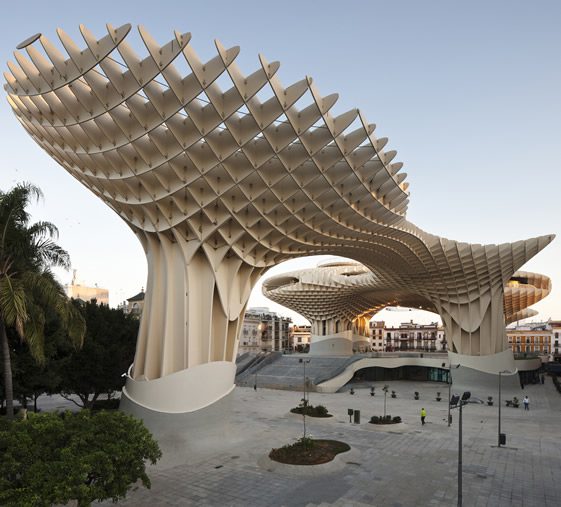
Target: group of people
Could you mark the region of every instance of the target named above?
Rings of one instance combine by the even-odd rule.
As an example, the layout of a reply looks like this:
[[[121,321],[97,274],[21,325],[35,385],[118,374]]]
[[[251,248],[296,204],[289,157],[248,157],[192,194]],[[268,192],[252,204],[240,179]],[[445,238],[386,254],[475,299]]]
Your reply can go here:
[[[425,425],[426,421],[427,412],[425,408],[423,407],[420,412],[421,420],[422,425]],[[523,400],[524,409],[525,411],[529,411],[529,397],[526,395]]]

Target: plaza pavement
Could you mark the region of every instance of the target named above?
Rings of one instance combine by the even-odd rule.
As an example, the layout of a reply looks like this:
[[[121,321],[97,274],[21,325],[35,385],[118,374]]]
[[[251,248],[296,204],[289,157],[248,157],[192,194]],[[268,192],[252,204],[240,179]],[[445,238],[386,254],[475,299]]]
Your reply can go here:
[[[453,410],[453,425],[448,429],[446,422],[447,404],[435,401],[436,392],[441,391],[445,401],[448,387],[444,384],[403,381],[393,381],[388,384],[398,395],[397,399],[387,398],[387,413],[401,416],[405,423],[397,427],[379,427],[368,423],[370,415],[382,415],[384,398],[381,389],[383,383],[376,382],[376,395],[371,398],[367,384],[352,396],[348,392],[332,394],[310,393],[310,403],[326,405],[334,417],[327,419],[306,418],[308,430],[315,438],[331,438],[347,442],[353,449],[331,464],[318,467],[294,467],[272,464],[266,456],[271,448],[293,442],[302,435],[302,417],[288,412],[300,402],[301,392],[236,388],[233,394],[234,408],[230,416],[235,438],[217,442],[207,451],[189,451],[178,441],[161,441],[164,458],[148,470],[153,484],[150,490],[141,487],[129,493],[119,505],[140,507],[177,506],[339,507],[352,506],[454,506],[457,500],[458,412]],[[497,393],[489,393],[496,399],[493,406],[470,404],[463,411],[463,506],[561,506],[561,424],[561,394],[557,393],[550,378],[546,378],[546,385],[527,385],[523,393],[530,396],[530,411],[502,406],[502,431],[507,434],[507,448],[497,448]],[[349,424],[347,408],[360,409],[362,417],[361,424]],[[421,426],[419,413],[422,406],[428,411],[427,425]],[[421,400],[413,400],[414,391],[420,391]]]

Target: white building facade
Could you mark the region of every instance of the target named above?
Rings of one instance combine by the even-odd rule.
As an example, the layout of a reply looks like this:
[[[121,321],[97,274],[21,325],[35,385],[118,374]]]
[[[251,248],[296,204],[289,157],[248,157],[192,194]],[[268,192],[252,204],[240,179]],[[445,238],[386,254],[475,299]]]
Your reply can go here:
[[[420,324],[416,323],[412,321],[401,323],[398,327],[386,326],[385,321],[371,321],[370,325],[372,341],[372,350],[382,352],[405,351],[428,352],[447,352],[448,348],[444,329],[437,321],[429,324]]]
[[[245,313],[240,338],[238,353],[253,352],[287,351],[290,347],[290,329],[291,319],[281,316],[263,307],[248,309]]]

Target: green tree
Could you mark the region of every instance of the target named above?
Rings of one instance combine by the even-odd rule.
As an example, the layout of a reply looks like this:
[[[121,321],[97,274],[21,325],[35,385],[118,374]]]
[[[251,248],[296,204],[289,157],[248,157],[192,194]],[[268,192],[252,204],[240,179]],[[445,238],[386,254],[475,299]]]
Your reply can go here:
[[[84,303],[74,301],[75,305],[79,308],[85,320],[87,330],[81,350],[71,350],[69,356],[61,362],[61,368],[59,374],[61,378],[60,394],[69,399],[69,395],[74,394],[80,398],[81,405],[72,400],[76,404],[85,408],[91,408],[100,395],[104,393],[110,394],[121,389],[124,383],[123,373],[127,371],[134,359],[139,322],[133,316],[125,314],[121,309],[113,309],[105,305],[99,305],[94,300]]]
[[[141,421],[118,411],[93,413],[87,410],[74,414],[68,412],[61,414],[31,414],[28,420],[4,422],[0,430],[0,504],[8,506],[50,506],[54,504],[65,504],[75,499],[80,507],[89,506],[92,502],[107,499],[117,500],[125,497],[129,487],[139,480],[150,489],[150,481],[145,469],[147,460],[153,464],[162,456],[157,443]]]
[[[45,313],[48,309],[55,312],[67,330],[70,338],[76,344],[81,344],[85,331],[84,320],[67,298],[61,285],[56,280],[50,268],[58,266],[68,269],[70,264],[68,253],[54,242],[58,234],[56,227],[50,222],[37,222],[30,225],[30,216],[27,209],[32,200],[39,200],[43,196],[39,188],[26,182],[17,185],[7,192],[0,191],[0,341],[3,358],[5,398],[8,418],[13,418],[13,392],[11,358],[7,332],[7,328],[14,328],[21,340],[26,343],[33,357],[39,364],[44,361],[44,335]]]
[[[52,332],[47,324],[45,332],[45,338],[44,363],[38,364],[34,359],[25,343],[21,342],[17,336],[11,336],[15,333],[8,332],[11,349],[14,399],[17,399],[24,408],[28,408],[28,403],[33,402],[33,410],[37,413],[37,401],[40,395],[47,393],[51,394],[58,393],[61,379],[57,367],[58,359],[57,354],[60,348],[60,340],[67,340],[67,335],[59,330]]]

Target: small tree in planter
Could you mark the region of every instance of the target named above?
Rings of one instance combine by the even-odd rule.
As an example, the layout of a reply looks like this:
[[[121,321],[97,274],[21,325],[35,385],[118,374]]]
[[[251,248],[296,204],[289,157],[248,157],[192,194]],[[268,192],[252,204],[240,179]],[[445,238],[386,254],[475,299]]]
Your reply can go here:
[[[441,392],[437,392],[436,395],[436,401],[440,402],[442,398],[441,397]]]
[[[332,415],[328,413],[328,409],[322,405],[318,405],[314,406],[309,403],[309,400],[302,400],[299,406],[291,409],[290,411],[291,413],[300,414],[304,416],[324,418],[328,417],[332,417]]]
[[[375,388],[373,385],[370,389],[370,394],[371,396],[375,396]]]
[[[383,389],[384,393],[384,419],[386,416],[386,405],[387,395],[389,388],[389,386],[388,385],[384,385]]]
[[[419,392],[415,391],[414,394],[414,398],[415,400],[419,400]]]
[[[488,396],[487,401],[488,406],[493,406],[493,398],[492,396]]]
[[[392,390],[391,395],[392,398],[396,398],[397,396],[396,391]]]
[[[402,422],[402,420],[400,416],[396,416],[392,417],[391,415],[387,415],[383,417],[376,416],[372,416],[370,422],[372,424],[376,424],[380,425],[385,424],[397,424]]]

